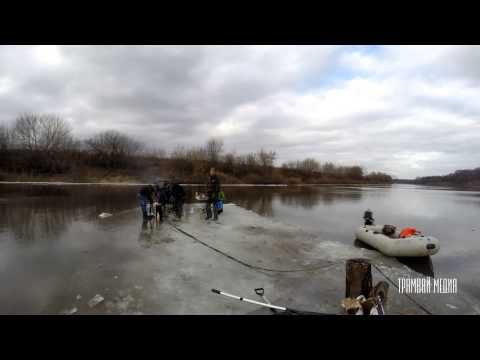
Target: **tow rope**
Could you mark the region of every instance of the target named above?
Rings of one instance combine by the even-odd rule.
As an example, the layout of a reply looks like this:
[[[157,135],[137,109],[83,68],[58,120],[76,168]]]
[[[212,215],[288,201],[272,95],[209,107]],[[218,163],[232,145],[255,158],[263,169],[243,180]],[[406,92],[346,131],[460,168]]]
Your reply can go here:
[[[287,269],[289,270],[279,269],[267,268],[249,264],[244,261],[237,258],[214,247],[199,239],[193,235],[181,229],[166,218],[166,222],[179,232],[196,241],[208,248],[246,267],[254,270],[270,272],[287,273],[301,272],[318,270],[325,269],[329,267],[340,263],[341,262],[327,261],[328,263],[321,266],[315,267],[308,267],[296,269]],[[433,315],[433,313],[428,310],[421,304],[407,294],[401,294],[408,298],[412,302],[422,310],[429,315]],[[376,265],[372,263],[372,266],[394,286],[398,291],[398,285],[392,280]],[[293,311],[290,308],[289,311]]]
[[[172,226],[176,230],[194,240],[198,242],[204,246],[242,265],[251,269],[270,272],[288,273],[297,272],[313,271],[327,268],[338,263],[329,261],[321,266],[317,266],[307,267],[295,269],[276,269],[263,267],[250,264],[227,253],[226,253],[219,249],[212,246],[183,230],[168,220],[166,220],[168,224]]]

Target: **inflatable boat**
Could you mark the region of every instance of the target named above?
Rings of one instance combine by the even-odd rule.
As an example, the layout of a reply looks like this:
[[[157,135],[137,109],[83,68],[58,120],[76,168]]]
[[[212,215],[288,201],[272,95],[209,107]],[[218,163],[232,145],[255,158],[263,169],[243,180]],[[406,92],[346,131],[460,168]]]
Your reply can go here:
[[[358,228],[355,233],[357,239],[367,244],[376,249],[385,255],[393,257],[423,257],[433,255],[439,251],[439,240],[431,236],[426,236],[419,232],[413,228],[407,228],[400,231],[392,225],[375,225],[365,225]]]

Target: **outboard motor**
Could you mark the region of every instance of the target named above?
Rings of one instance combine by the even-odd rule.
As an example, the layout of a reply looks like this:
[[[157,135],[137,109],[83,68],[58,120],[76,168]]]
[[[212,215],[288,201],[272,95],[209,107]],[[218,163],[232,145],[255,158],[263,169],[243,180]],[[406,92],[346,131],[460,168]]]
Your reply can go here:
[[[369,209],[364,212],[363,220],[364,218],[364,225],[374,225],[374,223],[373,212]]]

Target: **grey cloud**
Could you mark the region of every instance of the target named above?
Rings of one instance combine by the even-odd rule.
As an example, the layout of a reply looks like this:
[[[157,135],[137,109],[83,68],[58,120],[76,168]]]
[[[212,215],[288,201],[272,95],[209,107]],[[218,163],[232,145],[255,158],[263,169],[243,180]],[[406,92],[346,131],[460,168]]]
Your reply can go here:
[[[437,110],[435,111],[442,110],[445,112],[454,114],[458,116],[462,116],[474,118],[478,118],[480,114],[480,105],[477,103],[470,103],[457,98],[449,97],[451,98],[439,98],[431,96],[426,94],[424,95],[413,96],[405,103],[410,107],[414,106],[417,107],[422,107]]]
[[[277,150],[280,162],[312,156],[321,161],[338,161],[345,164],[360,164],[371,170],[390,170],[399,176],[408,177],[455,170],[457,166],[474,167],[480,164],[480,128],[472,127],[468,130],[440,122],[432,125],[402,128],[402,123],[414,118],[421,123],[424,111],[430,110],[472,120],[479,124],[480,106],[459,96],[440,98],[426,94],[409,93],[409,79],[417,77],[435,84],[441,84],[443,79],[460,79],[475,89],[480,84],[479,47],[458,47],[431,64],[425,64],[406,75],[402,71],[404,86],[376,108],[335,114],[326,118],[319,106],[317,124],[306,123],[302,109],[286,113],[282,102],[272,105],[271,99],[282,93],[281,99],[304,95],[294,91],[308,83],[312,88],[322,83],[321,78],[343,73],[337,59],[352,49],[339,47],[313,47],[189,46],[64,46],[60,48],[63,61],[58,65],[41,64],[32,55],[32,48],[28,46],[0,47],[0,78],[11,79],[12,89],[0,94],[0,124],[10,123],[21,111],[57,112],[70,120],[76,135],[84,139],[99,130],[111,128],[126,132],[146,142],[171,150],[176,144],[199,145],[215,133],[213,129],[228,118],[242,121],[241,110],[247,106],[253,109],[248,115],[250,126],[247,132],[224,136],[226,148],[240,153],[254,151],[262,147]],[[401,157],[409,151],[413,154],[439,153],[439,157],[418,161],[422,168],[408,168],[408,160]],[[350,97],[337,105],[347,110],[351,108]],[[342,83],[348,79],[332,83],[342,92]]]
[[[480,82],[480,68],[478,64],[480,63],[480,45],[474,45],[472,46],[459,46],[454,53],[449,56],[445,56],[444,63],[447,69],[442,69],[444,73],[454,76],[461,76],[473,85],[478,85]],[[442,71],[441,67],[437,67],[438,71]]]

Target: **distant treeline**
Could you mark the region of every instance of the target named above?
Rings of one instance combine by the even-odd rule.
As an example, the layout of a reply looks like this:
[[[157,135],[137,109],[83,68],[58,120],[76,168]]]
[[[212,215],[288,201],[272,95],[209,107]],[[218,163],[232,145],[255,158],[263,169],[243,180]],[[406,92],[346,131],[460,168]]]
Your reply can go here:
[[[450,185],[473,186],[480,186],[480,167],[475,169],[465,170],[458,170],[453,173],[443,176],[435,176],[421,177],[417,178],[413,181],[415,184],[430,185]]]
[[[203,183],[210,167],[216,167],[223,182],[263,184],[279,183],[288,184],[317,183],[389,183],[393,181],[389,175],[379,172],[367,173],[359,166],[339,166],[329,162],[322,163],[312,158],[284,163],[280,167],[274,166],[278,156],[275,151],[262,149],[247,154],[225,153],[222,139],[209,139],[204,146],[185,147],[179,146],[169,153],[161,149],[147,149],[139,142],[127,135],[114,130],[104,131],[82,141],[73,137],[71,129],[63,119],[55,115],[29,113],[18,116],[12,128],[0,127],[0,180],[15,180],[36,177],[40,178],[84,181],[116,179],[149,181],[152,177],[167,178],[178,177],[182,182]]]

